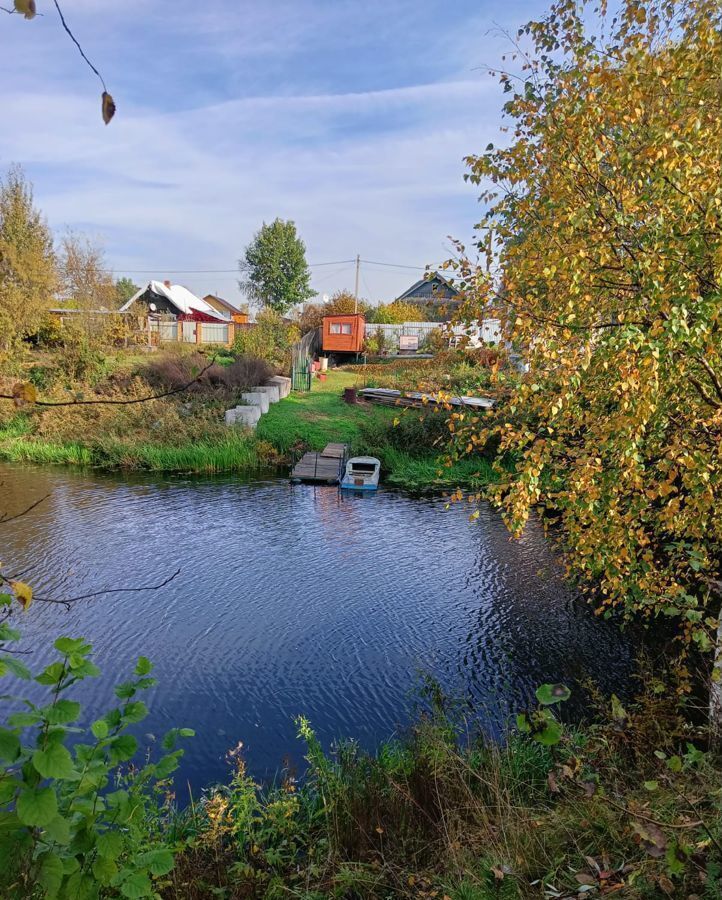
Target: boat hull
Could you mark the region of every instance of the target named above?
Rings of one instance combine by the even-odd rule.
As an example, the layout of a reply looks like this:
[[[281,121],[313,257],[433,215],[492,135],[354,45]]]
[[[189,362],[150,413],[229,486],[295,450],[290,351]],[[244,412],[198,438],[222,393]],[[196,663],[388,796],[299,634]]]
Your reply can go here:
[[[361,485],[355,484],[353,480],[343,479],[340,484],[340,489],[355,491],[376,491],[378,488],[378,482],[374,483],[366,483]]]

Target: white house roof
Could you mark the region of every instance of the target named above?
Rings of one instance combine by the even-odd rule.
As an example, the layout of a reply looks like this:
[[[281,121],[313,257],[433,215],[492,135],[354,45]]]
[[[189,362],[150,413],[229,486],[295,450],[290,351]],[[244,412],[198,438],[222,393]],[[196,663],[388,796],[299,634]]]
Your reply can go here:
[[[178,284],[167,285],[163,282],[153,280],[143,287],[120,308],[120,312],[128,311],[135,301],[149,290],[156,295],[165,296],[182,314],[189,314],[193,310],[218,318],[221,314],[204,300],[196,296],[186,288]]]

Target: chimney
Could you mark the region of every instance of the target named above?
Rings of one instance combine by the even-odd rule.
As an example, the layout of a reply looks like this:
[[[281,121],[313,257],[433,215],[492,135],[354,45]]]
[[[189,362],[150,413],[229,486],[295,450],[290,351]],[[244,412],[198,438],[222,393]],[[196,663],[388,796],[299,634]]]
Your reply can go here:
[[[171,282],[168,280],[164,280],[164,285],[166,288],[170,288],[171,286]]]

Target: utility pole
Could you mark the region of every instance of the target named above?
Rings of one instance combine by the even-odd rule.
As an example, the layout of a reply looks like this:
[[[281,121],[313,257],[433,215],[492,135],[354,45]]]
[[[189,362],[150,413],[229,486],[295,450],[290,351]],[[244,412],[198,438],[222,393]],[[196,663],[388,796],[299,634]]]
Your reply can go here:
[[[355,289],[355,305],[354,310],[356,314],[358,310],[358,298],[359,286],[360,264],[360,255],[357,253],[356,262]]]

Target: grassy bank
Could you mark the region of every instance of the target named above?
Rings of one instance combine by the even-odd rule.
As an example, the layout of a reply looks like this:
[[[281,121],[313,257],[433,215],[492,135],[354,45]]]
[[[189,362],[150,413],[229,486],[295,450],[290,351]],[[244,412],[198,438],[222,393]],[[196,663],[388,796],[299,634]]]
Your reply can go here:
[[[401,738],[381,746],[377,754],[369,757],[352,744],[343,745],[330,757],[324,754],[307,722],[300,720],[300,735],[306,744],[309,773],[299,786],[289,771],[274,789],[260,789],[247,774],[241,758],[232,757],[233,776],[229,786],[213,790],[174,823],[174,837],[183,847],[165,896],[174,900],[204,900],[212,897],[319,898],[434,898],[450,900],[519,900],[611,895],[638,900],[666,897],[720,900],[722,855],[718,758],[704,751],[704,742],[665,700],[649,696],[624,710],[616,699],[600,707],[598,723],[579,727],[552,726],[553,736],[512,732],[503,745],[466,737],[466,726],[438,704]]]
[[[270,408],[254,433],[227,429],[223,423],[224,408],[232,401],[227,397],[201,393],[179,396],[132,406],[83,406],[18,412],[8,408],[0,422],[0,459],[16,462],[49,463],[129,470],[215,474],[227,472],[251,474],[289,463],[295,454],[307,449],[321,450],[328,442],[346,442],[354,455],[370,453],[382,459],[384,482],[415,490],[481,486],[493,478],[490,463],[482,458],[462,461],[449,468],[442,464],[442,434],[437,421],[421,422],[418,413],[360,403],[351,406],[342,400],[343,388],[364,384],[357,372],[333,371],[324,382],[316,380],[310,393],[295,393]],[[116,385],[108,389],[110,398],[148,393],[149,386],[126,370],[123,374],[123,394]]]

